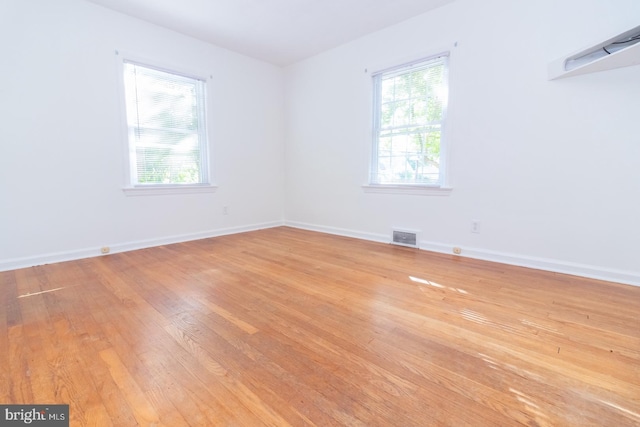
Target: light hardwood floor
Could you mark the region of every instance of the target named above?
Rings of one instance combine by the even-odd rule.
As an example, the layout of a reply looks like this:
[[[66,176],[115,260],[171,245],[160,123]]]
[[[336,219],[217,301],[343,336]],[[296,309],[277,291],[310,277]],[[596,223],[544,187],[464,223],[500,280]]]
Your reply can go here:
[[[334,426],[640,426],[640,288],[281,227],[95,258],[0,273],[0,403],[70,403],[71,425],[260,426]]]

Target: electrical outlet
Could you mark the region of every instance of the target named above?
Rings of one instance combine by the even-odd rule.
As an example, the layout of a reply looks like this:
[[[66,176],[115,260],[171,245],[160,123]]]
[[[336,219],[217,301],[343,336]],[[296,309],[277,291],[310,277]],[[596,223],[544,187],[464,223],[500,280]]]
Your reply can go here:
[[[457,255],[460,255],[462,251],[460,247],[454,247],[453,249],[453,253]]]
[[[101,251],[102,254],[108,254],[110,252],[110,248],[105,246],[106,247],[102,247],[100,251]]]
[[[223,215],[227,215],[229,214],[229,210],[228,206],[224,206],[222,210],[223,214]]]
[[[472,220],[471,223],[471,232],[474,233],[480,233],[480,221],[478,220]]]

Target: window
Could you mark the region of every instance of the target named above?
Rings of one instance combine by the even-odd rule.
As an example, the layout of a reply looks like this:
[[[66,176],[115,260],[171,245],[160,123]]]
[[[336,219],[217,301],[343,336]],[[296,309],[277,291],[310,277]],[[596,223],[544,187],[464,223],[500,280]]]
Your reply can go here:
[[[207,161],[207,147],[205,101],[205,80],[171,72],[127,60],[122,62],[130,174],[129,172],[129,185],[139,188],[150,187],[172,187],[204,185],[209,183],[209,175]]]
[[[437,56],[392,68],[373,74],[374,98],[373,135],[373,151],[370,181],[371,186],[400,186],[443,187],[445,183],[444,148],[443,134],[447,104],[448,82],[448,54],[442,54]]]

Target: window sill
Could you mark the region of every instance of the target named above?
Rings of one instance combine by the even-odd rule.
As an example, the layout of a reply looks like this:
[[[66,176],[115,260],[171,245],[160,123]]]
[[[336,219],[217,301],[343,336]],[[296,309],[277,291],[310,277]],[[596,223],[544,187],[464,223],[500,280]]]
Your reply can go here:
[[[370,184],[368,185],[363,185],[362,187],[365,193],[394,194],[414,195],[431,196],[449,196],[453,189],[449,187],[426,186],[414,185],[380,185]]]
[[[122,189],[126,196],[151,196],[160,195],[183,194],[213,193],[217,190],[217,186],[207,184],[205,185],[161,185],[147,186],[127,187]]]

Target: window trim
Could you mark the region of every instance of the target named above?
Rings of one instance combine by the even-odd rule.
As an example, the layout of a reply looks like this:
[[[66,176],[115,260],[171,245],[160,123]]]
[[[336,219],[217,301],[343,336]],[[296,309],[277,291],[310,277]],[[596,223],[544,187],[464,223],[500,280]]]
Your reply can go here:
[[[180,65],[176,65],[159,59],[120,50],[115,50],[118,80],[117,92],[119,97],[121,138],[123,146],[123,155],[124,159],[122,192],[127,196],[143,196],[177,194],[211,193],[216,191],[217,187],[214,183],[212,172],[213,168],[211,156],[212,146],[210,137],[211,123],[210,113],[211,109],[210,101],[212,97],[210,80],[214,78],[212,74]],[[126,98],[124,78],[124,63],[130,63],[188,78],[204,81],[203,99],[204,98],[203,112],[205,127],[203,134],[204,141],[200,143],[201,167],[205,170],[200,173],[202,182],[190,184],[133,184],[133,177],[132,168],[136,167],[132,162],[131,150],[135,148],[130,144],[126,108]]]
[[[370,73],[366,68],[367,82],[367,89],[369,94],[370,110],[369,142],[368,147],[369,155],[367,183],[362,186],[364,193],[397,194],[422,195],[447,196],[454,190],[450,185],[449,167],[450,149],[450,119],[449,102],[451,98],[451,81],[450,72],[452,60],[452,48],[448,47],[426,53],[418,54],[376,67]],[[440,182],[436,184],[406,183],[378,183],[373,181],[378,153],[378,142],[375,128],[379,113],[378,108],[378,101],[376,97],[375,76],[405,67],[439,58],[446,57],[447,66],[444,78],[446,83],[447,91],[447,101],[443,108],[443,124],[441,129],[440,166]],[[454,42],[453,47],[458,45]]]
[[[395,184],[366,184],[362,186],[364,193],[391,194],[418,195],[431,196],[448,196],[453,190],[453,188],[444,186],[411,184],[403,184],[399,185]]]
[[[189,194],[212,193],[216,191],[218,187],[210,184],[193,184],[177,185],[156,184],[149,186],[145,186],[125,187],[122,189],[125,195],[130,196],[151,196],[160,195],[183,194]]]

